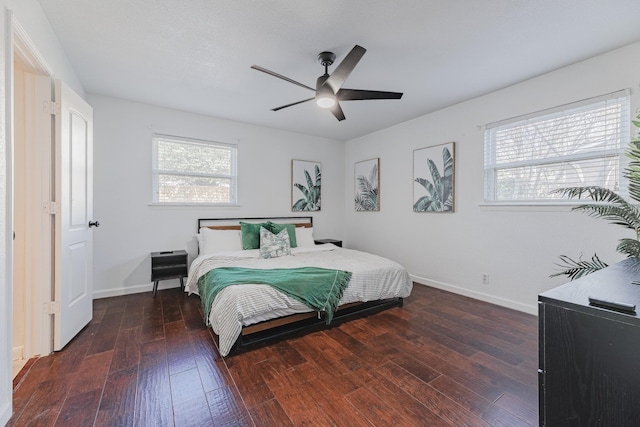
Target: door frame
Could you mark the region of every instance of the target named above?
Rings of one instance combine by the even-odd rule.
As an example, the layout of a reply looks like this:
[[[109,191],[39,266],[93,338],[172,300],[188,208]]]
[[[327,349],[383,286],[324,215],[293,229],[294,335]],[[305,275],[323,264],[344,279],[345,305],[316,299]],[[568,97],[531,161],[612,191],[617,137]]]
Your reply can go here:
[[[37,355],[47,355],[53,351],[52,316],[44,311],[48,302],[53,300],[53,268],[54,244],[52,236],[54,232],[52,216],[45,212],[44,200],[51,200],[53,184],[52,165],[53,152],[52,115],[43,113],[44,106],[35,105],[35,97],[31,97],[30,108],[26,108],[28,116],[26,122],[34,125],[34,133],[26,148],[28,153],[39,155],[39,163],[44,167],[37,171],[31,171],[33,182],[40,185],[32,203],[42,208],[39,215],[35,214],[31,221],[37,225],[37,231],[27,243],[32,258],[29,266],[32,270],[37,265],[39,274],[33,275],[34,280],[29,281],[25,290],[26,301],[25,338],[25,357],[30,358]],[[6,32],[12,35],[11,49],[8,53],[11,63],[9,69],[12,74],[7,76],[11,87],[10,96],[11,120],[7,125],[11,127],[11,164],[13,164],[15,142],[14,131],[15,112],[14,107],[14,54],[20,57],[21,61],[27,65],[31,74],[48,78],[49,82],[48,100],[52,100],[53,84],[53,71],[19,22],[12,16],[10,31]],[[11,179],[12,200],[9,215],[8,222],[13,225],[14,217],[13,195],[15,190],[14,171],[7,171]],[[11,264],[13,268],[13,252]],[[13,276],[10,284],[13,286]]]

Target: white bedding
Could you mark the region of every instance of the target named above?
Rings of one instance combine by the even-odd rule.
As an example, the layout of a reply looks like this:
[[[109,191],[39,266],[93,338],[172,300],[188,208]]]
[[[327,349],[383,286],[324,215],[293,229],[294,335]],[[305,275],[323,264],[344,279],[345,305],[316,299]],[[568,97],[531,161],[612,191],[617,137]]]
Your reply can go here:
[[[309,266],[345,270],[352,272],[352,278],[339,304],[369,301],[409,296],[412,288],[412,282],[406,270],[399,264],[386,258],[364,252],[340,248],[331,244],[309,247],[292,248],[292,255],[277,258],[265,259],[259,258],[259,250],[249,250],[222,252],[200,256],[192,263],[185,289],[190,294],[198,294],[197,280],[212,268],[236,266],[259,269],[290,268]],[[240,334],[242,327],[262,321],[301,312],[313,311],[300,302],[285,295],[268,285],[244,284],[228,286],[218,294],[213,302],[209,320],[213,330],[219,337],[219,349],[223,357],[227,355]]]

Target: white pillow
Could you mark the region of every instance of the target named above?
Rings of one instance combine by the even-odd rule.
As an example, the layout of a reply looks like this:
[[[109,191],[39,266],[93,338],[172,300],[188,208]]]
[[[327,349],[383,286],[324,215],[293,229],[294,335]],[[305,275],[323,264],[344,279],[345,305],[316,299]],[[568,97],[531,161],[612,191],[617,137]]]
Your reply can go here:
[[[297,247],[304,247],[315,246],[315,242],[313,236],[313,227],[305,228],[307,227],[296,227],[295,231],[296,235]]]
[[[213,230],[203,226],[200,230],[199,245],[200,255],[223,251],[238,251],[242,250],[242,247],[240,230]]]
[[[290,240],[288,230],[284,229],[277,234],[271,232],[262,226],[260,229],[260,257],[265,259],[291,255],[290,246]]]

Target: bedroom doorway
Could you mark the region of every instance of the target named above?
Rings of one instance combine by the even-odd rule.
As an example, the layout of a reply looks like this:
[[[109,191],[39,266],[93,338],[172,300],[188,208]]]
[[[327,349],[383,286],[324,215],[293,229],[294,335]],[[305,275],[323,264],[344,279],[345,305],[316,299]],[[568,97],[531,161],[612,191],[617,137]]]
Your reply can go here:
[[[44,211],[43,201],[50,199],[52,180],[51,156],[52,150],[52,118],[43,111],[44,102],[51,99],[52,89],[51,72],[19,25],[14,20],[13,25],[13,141],[13,216],[14,230],[13,263],[13,330],[12,356],[14,377],[29,358],[51,352],[51,318],[42,308],[52,293],[52,219]]]
[[[100,225],[93,217],[93,109],[62,80],[52,80],[53,72],[21,26],[13,19],[12,24],[13,45],[11,75],[13,156],[12,178],[13,198],[11,217],[14,226],[13,275],[12,357],[16,363],[16,369],[30,358],[60,350],[92,319],[93,237],[92,227]]]

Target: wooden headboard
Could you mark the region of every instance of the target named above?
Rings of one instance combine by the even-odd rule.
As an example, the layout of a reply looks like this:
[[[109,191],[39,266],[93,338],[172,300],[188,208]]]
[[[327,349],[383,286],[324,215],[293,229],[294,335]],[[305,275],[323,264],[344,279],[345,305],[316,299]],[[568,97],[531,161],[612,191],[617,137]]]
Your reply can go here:
[[[198,226],[197,231],[199,232],[200,228],[205,227],[216,230],[240,230],[240,222],[257,223],[270,221],[275,223],[286,224],[293,224],[297,227],[303,227],[308,228],[313,227],[313,217],[309,216],[305,217],[263,217],[241,218],[210,218],[198,219]]]

